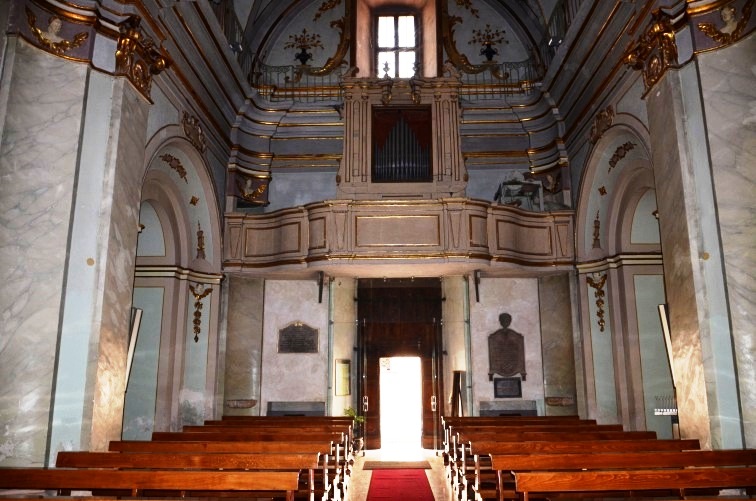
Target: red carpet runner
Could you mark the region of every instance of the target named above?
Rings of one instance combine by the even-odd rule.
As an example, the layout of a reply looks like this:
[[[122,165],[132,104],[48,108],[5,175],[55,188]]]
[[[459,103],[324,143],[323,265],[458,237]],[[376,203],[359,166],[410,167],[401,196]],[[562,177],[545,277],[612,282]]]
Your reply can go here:
[[[367,497],[367,501],[434,501],[433,494],[424,469],[373,469]]]

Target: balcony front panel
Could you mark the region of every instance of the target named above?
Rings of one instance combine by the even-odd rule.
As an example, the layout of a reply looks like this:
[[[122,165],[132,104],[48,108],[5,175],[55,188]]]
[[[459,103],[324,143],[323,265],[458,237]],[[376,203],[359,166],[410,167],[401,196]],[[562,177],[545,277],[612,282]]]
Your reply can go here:
[[[535,213],[477,200],[452,198],[436,200],[411,200],[373,201],[331,200],[265,214],[227,214],[224,264],[226,271],[311,273],[317,271],[339,274],[365,276],[365,265],[377,276],[381,276],[381,264],[392,265],[394,271],[418,277],[427,272],[440,274],[482,269],[503,274],[530,268],[535,271],[570,269],[573,265],[573,215],[570,211]]]

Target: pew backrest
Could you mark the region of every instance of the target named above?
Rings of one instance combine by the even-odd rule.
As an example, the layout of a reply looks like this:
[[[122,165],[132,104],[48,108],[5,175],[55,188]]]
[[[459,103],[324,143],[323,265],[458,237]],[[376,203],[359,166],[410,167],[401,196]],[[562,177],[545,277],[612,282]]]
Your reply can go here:
[[[522,495],[522,501],[528,501],[533,493],[541,497],[556,492],[579,493],[632,491],[635,497],[641,491],[668,491],[674,489],[679,491],[681,497],[685,496],[685,490],[713,488],[724,489],[747,488],[756,486],[756,467],[735,467],[733,468],[697,468],[673,469],[587,471],[514,472],[515,490]]]
[[[207,492],[250,491],[273,491],[285,494],[286,498],[292,500],[299,483],[299,472],[293,471],[198,471],[176,470],[116,470],[106,469],[100,470],[55,468],[51,469],[37,468],[0,468],[0,489],[67,490],[86,491],[109,490],[128,491],[131,496],[140,496],[147,491],[177,491],[183,493],[195,491]]]

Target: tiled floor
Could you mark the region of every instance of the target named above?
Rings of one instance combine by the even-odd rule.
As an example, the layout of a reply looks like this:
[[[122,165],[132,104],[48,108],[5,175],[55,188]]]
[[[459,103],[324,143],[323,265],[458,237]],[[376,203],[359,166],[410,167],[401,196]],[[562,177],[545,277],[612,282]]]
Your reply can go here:
[[[449,486],[446,481],[442,456],[433,450],[413,449],[403,447],[394,449],[386,448],[378,450],[367,450],[364,457],[360,452],[356,458],[350,482],[349,491],[345,501],[366,501],[372,470],[363,470],[363,464],[366,460],[371,461],[415,461],[427,459],[433,468],[425,471],[427,475],[436,501],[451,501],[452,497]],[[401,497],[396,498],[400,501]]]

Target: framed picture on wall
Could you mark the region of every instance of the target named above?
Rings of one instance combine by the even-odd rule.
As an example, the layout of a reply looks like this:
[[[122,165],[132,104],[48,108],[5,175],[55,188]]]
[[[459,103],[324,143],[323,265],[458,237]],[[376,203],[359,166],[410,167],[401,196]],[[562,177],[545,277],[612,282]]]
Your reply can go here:
[[[351,361],[348,359],[337,359],[335,362],[335,396],[347,396],[351,394]]]

